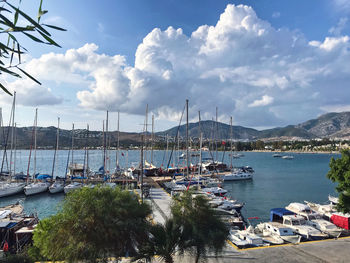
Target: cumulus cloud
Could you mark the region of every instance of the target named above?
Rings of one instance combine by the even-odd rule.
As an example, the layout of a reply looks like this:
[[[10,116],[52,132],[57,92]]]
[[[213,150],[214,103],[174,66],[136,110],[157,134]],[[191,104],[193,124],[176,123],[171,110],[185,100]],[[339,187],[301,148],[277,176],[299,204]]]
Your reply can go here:
[[[338,11],[343,12],[350,12],[350,2],[347,0],[332,0],[332,1],[337,9]]]
[[[273,103],[274,99],[274,98],[267,95],[264,95],[261,99],[257,100],[256,100],[247,106],[250,107],[255,107],[266,106],[272,103]]]
[[[189,36],[185,35],[182,30],[171,27],[163,31],[156,28],[146,36],[137,48],[134,66],[128,65],[124,57],[120,55],[111,56],[99,53],[96,44],[87,44],[80,48],[68,50],[65,54],[47,54],[30,62],[27,67],[42,78],[86,87],[77,91],[77,97],[82,107],[99,110],[120,111],[131,114],[144,114],[145,105],[149,104],[150,110],[160,119],[178,120],[186,98],[190,99],[190,108],[193,119],[200,109],[204,118],[211,119],[215,111],[215,106],[219,106],[220,117],[223,121],[233,114],[236,123],[249,126],[271,126],[303,121],[308,118],[312,118],[324,111],[323,105],[343,105],[350,98],[350,92],[346,87],[350,80],[349,47],[349,36],[328,36],[322,41],[309,41],[300,32],[274,28],[266,21],[260,19],[251,7],[243,5],[228,5],[214,26],[202,25]]]

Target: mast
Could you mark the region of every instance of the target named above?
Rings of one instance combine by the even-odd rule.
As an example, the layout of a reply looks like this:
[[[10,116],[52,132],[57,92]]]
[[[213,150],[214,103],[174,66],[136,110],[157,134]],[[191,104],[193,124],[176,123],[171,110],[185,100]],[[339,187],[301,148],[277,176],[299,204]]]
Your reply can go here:
[[[17,123],[15,123],[14,126],[15,130],[14,131],[14,169],[13,167],[14,173],[14,177],[16,174],[16,152],[17,136]]]
[[[199,161],[200,165],[199,170],[199,175],[201,175],[202,163],[202,139],[201,124],[201,118],[200,111],[198,111],[199,123],[198,121],[199,131],[200,139],[199,152],[200,156],[199,154]]]
[[[16,96],[16,92],[14,92],[14,96],[13,100],[11,121],[9,122],[13,123],[11,125],[11,136],[10,153],[10,167],[9,174],[11,177],[12,167],[13,159],[13,155],[14,137],[14,124],[15,110]]]
[[[87,141],[86,156],[86,173],[88,177],[89,173],[88,175],[89,167],[89,126],[87,123]]]
[[[189,139],[188,136],[189,136],[188,131],[188,99],[186,99],[186,157],[187,165],[187,169],[186,174],[187,172],[187,177],[189,177],[189,151],[188,147],[189,149],[188,140]]]
[[[120,132],[119,130],[120,126],[119,128],[120,122],[120,113],[118,110],[118,115],[117,130],[117,144],[116,159],[116,167],[118,170],[119,166],[119,155],[120,139]]]
[[[230,156],[231,154],[230,162],[230,166],[231,170],[233,166],[232,160],[233,156],[231,155],[233,155],[232,146],[232,135],[233,137],[232,130],[232,115],[230,118]]]
[[[146,109],[145,124],[145,128],[144,143],[145,147],[144,160],[147,161],[147,140],[148,124],[148,104],[146,104]]]
[[[106,154],[105,139],[105,120],[103,120],[103,137],[102,135],[103,139],[102,137],[103,141],[102,143],[103,149],[103,164],[104,174],[106,170]]]
[[[107,159],[108,161],[108,167],[109,165],[110,163],[109,158],[108,143],[108,137],[109,139],[108,132],[108,113],[109,113],[107,109],[106,118],[106,125],[105,140],[105,147],[106,155],[105,153],[106,161],[106,166],[107,164]],[[109,174],[110,167],[109,166],[107,171],[108,173]]]
[[[74,162],[74,122],[72,125],[72,140],[71,151],[72,149],[71,158],[71,162],[73,166]]]
[[[52,172],[51,177],[52,175],[52,181],[54,178],[54,174],[56,162],[56,155],[58,150],[59,138],[59,130],[60,118],[58,117],[57,133],[56,134],[56,146],[55,148],[53,161]]]
[[[143,160],[144,148],[143,150],[144,146],[144,135],[141,135],[141,152],[140,156],[141,162],[141,167],[140,171],[141,181],[140,179],[141,183],[140,185],[141,195],[141,201],[143,204],[143,166],[144,168],[143,162],[144,158]]]
[[[152,128],[151,143],[151,163],[153,166],[153,148],[154,144],[153,146],[154,142],[154,115],[152,115]]]
[[[218,161],[218,147],[217,143],[218,137],[218,107],[216,107],[216,126],[215,139],[215,143],[216,157],[216,161]]]
[[[34,178],[35,176],[36,172],[36,168],[37,152],[36,150],[37,146],[37,122],[38,108],[36,108],[35,112],[34,129]]]

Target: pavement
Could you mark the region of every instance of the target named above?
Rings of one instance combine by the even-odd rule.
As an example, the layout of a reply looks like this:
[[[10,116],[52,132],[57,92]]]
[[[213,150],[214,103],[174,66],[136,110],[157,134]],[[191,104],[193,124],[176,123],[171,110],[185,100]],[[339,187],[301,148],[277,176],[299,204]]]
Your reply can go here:
[[[240,249],[236,248],[232,243],[228,241],[226,246],[223,251],[218,257],[212,256],[207,257],[207,262],[216,262],[220,263],[233,262],[267,262],[271,263],[276,262],[303,262],[308,263],[312,262],[335,263],[350,262],[350,237],[343,237],[345,238],[323,240],[319,241],[304,242],[296,245],[290,244],[258,248]],[[153,219],[159,223],[164,223],[166,219],[170,214],[170,205],[172,200],[170,195],[163,188],[151,188],[149,202],[151,202],[153,210]],[[193,262],[193,257],[189,255],[185,256],[174,256],[174,262],[188,263]],[[160,262],[160,259],[155,258],[152,262]]]

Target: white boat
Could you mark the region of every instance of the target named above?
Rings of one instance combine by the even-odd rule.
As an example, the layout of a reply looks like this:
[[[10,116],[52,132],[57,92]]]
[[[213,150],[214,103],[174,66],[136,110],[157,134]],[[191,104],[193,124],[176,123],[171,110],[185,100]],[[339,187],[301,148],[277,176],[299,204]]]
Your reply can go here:
[[[283,225],[288,226],[286,227],[292,228],[295,233],[301,235],[304,239],[309,240],[317,240],[326,238],[328,235],[323,233],[315,228],[307,224],[305,218],[299,215],[286,215],[284,216],[283,217]]]
[[[329,195],[328,197],[329,201],[333,204],[338,204],[339,200],[339,199],[340,198],[336,197]]]
[[[328,221],[324,219],[323,219],[321,215],[311,210],[311,209],[308,205],[300,203],[291,203],[285,208],[299,215],[303,216],[306,220],[306,224],[307,224],[333,237],[338,237],[342,234],[343,230],[339,228],[335,225]]]
[[[290,155],[286,155],[281,157],[282,159],[286,159],[289,160],[294,159],[294,156]]]
[[[47,191],[49,186],[49,183],[45,182],[35,182],[25,186],[24,188],[24,192],[26,196],[42,193]]]
[[[49,187],[49,192],[53,194],[54,193],[59,193],[64,191],[64,183],[62,182],[56,181],[51,185]]]
[[[337,211],[336,206],[333,204],[332,203],[323,205],[310,202],[306,201],[304,201],[312,210],[322,215],[323,217],[329,221],[330,221],[332,214],[336,213]]]
[[[276,222],[265,222],[267,223],[262,223],[258,224],[256,228],[263,233],[263,236],[268,236],[268,235],[274,238],[274,240],[278,241],[279,239],[275,237],[278,237],[284,241],[285,242],[291,243],[295,244],[300,243],[301,237],[300,235],[296,235],[291,228],[287,227],[280,223]]]
[[[272,156],[276,158],[280,158],[283,156],[281,155],[282,154],[276,153],[272,155]]]
[[[228,191],[224,189],[219,187],[211,187],[207,188],[202,188],[202,191],[208,193],[213,194],[217,196],[221,196],[226,194],[227,192]]]
[[[12,195],[17,194],[23,192],[24,186],[25,188],[25,183],[5,183],[0,185],[0,197],[3,197]]]
[[[248,180],[253,178],[253,173],[236,172],[232,172],[228,174],[224,174],[217,176],[221,179],[225,181],[231,181],[244,180]]]
[[[77,182],[73,182],[69,184],[64,187],[64,193],[66,194],[76,189],[78,189],[84,186],[82,185],[84,184]]]
[[[262,237],[259,236],[254,233],[254,230],[252,226],[250,226],[245,230],[235,230],[231,229],[230,232],[230,238],[233,243],[238,246],[252,246],[254,247],[267,245],[269,244],[264,244]]]

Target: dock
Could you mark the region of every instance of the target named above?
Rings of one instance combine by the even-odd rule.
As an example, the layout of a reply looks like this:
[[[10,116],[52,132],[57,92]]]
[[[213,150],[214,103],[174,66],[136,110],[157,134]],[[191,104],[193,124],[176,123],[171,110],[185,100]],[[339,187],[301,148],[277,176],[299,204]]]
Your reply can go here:
[[[273,246],[239,249],[229,241],[221,254],[216,259],[214,255],[207,257],[207,262],[217,262],[221,263],[242,262],[299,262],[305,263],[314,262],[330,263],[349,262],[350,252],[350,237],[344,237],[336,239],[329,239],[317,241],[302,242],[302,243],[296,245],[292,244],[288,244]],[[151,204],[154,211],[153,214],[153,220],[158,223],[164,223],[166,219],[170,214],[170,207],[172,200],[171,196],[162,188],[160,188],[157,182],[152,178],[153,183],[149,182],[152,186],[148,200]],[[193,263],[193,257],[189,255],[182,256],[174,256],[174,262],[189,263]],[[152,262],[160,262],[156,257]]]

